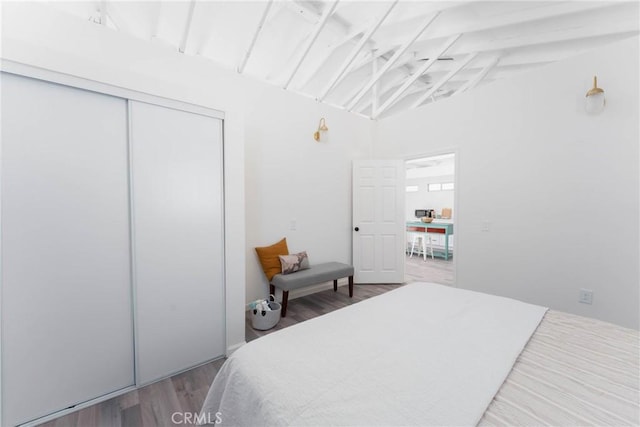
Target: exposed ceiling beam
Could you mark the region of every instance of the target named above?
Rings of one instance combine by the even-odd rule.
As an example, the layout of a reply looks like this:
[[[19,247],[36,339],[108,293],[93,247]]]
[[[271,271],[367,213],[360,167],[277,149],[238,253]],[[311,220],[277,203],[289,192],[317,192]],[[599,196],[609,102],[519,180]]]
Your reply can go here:
[[[182,36],[179,47],[179,52],[184,53],[186,49],[187,44],[192,23],[193,16],[196,3],[196,0],[191,0],[190,2]]]
[[[540,21],[551,18],[556,19],[562,17],[596,10],[611,6],[617,2],[595,1],[590,2],[584,1],[564,1],[551,4],[541,7],[523,7],[522,9],[507,13],[497,14],[486,19],[481,19],[474,22],[474,25],[462,25],[455,29],[455,25],[446,29],[449,31],[463,31],[466,33],[500,29],[509,26],[519,26],[536,21]]]
[[[378,47],[376,48],[374,54],[368,54],[364,55],[362,59],[353,63],[349,68],[345,74],[345,75],[350,73],[368,64],[372,61],[391,52],[400,47],[400,45],[392,45],[394,46]]]
[[[371,64],[372,61],[377,60],[400,46],[394,46],[381,49],[375,49],[374,53],[368,53],[364,55],[359,55],[364,58],[351,64],[351,65],[348,69],[338,80],[335,84],[334,87],[338,86],[343,80],[353,73],[366,66]]]
[[[268,0],[265,8],[262,14],[261,18],[255,31],[249,46],[246,51],[240,64],[237,69],[238,73],[242,74],[247,63],[249,59],[253,49],[263,27],[266,22],[269,12],[273,3],[273,0]]]
[[[372,103],[372,111],[374,111],[378,108],[379,98],[380,81],[377,81],[372,88],[371,105]],[[378,61],[374,60],[373,62],[372,60],[372,75],[376,75],[378,68]]]
[[[402,71],[398,70],[393,78],[383,81],[382,79],[376,83],[381,85],[379,92],[379,99],[384,99],[392,94],[399,87],[411,77],[411,73],[408,71]],[[372,105],[372,102],[370,98],[365,97],[353,110],[362,112]],[[431,86],[418,80],[414,83],[414,87],[419,91],[423,91],[429,88]],[[386,77],[387,77],[392,73],[387,73]],[[412,91],[411,87],[408,92]]]
[[[472,21],[466,20],[452,20],[450,25],[437,29],[430,37],[435,38],[447,37],[459,33],[470,34],[475,32],[490,31],[499,31],[511,26],[516,27],[537,22],[543,23],[545,19],[553,19],[565,17],[573,19],[572,15],[593,11],[622,4],[620,2],[610,1],[558,1],[558,2],[536,7],[527,6],[525,2],[522,2],[522,8],[504,13],[497,13],[487,16],[480,16]],[[388,29],[402,28],[402,25],[413,25],[415,18],[381,27],[381,33]],[[512,2],[505,2],[506,6]],[[464,5],[453,6],[453,7],[464,6]]]
[[[558,43],[547,43],[502,51],[505,55],[500,61],[500,69],[508,66],[535,65],[553,62],[611,43],[635,35],[635,32],[624,32],[619,34],[601,36],[585,39],[581,39],[566,41]],[[460,41],[449,53],[456,51],[454,56],[467,55],[475,52],[461,52],[458,48],[466,43]],[[439,70],[445,72],[451,69],[448,65],[454,66],[457,61],[449,61],[451,62],[440,64],[447,68],[439,68]],[[488,59],[496,52],[492,51],[484,52],[480,51],[476,53],[485,53]],[[478,67],[477,63],[478,61],[473,66]]]
[[[419,98],[409,107],[412,109],[416,108],[419,106],[427,99],[434,94],[445,84],[450,80],[476,57],[479,53],[471,53],[465,57],[465,59],[436,83]]]
[[[305,1],[289,0],[281,2],[283,5],[287,7],[293,12],[307,21],[314,24],[323,16],[317,10]]]
[[[351,41],[356,37],[364,32],[369,27],[368,26],[361,26],[354,30],[349,32],[347,35],[331,45],[321,54],[316,62],[317,65],[303,78],[299,80],[299,84],[298,87],[303,88],[315,77],[332,55],[341,47],[345,44]]]
[[[372,76],[371,80],[367,83],[350,103],[346,109],[351,110],[357,103],[373,86],[399,58],[417,39],[438,16],[440,12],[436,12],[435,14],[429,16],[418,26],[418,30],[413,33],[411,37],[406,41],[404,45],[400,47],[378,72],[376,75]]]
[[[348,33],[343,37],[339,40],[332,45],[334,46],[340,46],[352,40],[359,35],[365,32],[370,26],[370,19],[368,21],[358,26],[354,29],[350,29]]]
[[[116,7],[116,3],[112,2],[108,2],[104,4],[106,8],[106,13],[118,31],[125,33],[131,34],[132,33],[129,27],[126,22],[122,17],[119,12],[118,7]]]
[[[151,21],[150,35],[150,39],[158,37],[159,31],[160,19],[162,11],[162,1],[157,1],[153,9]]]
[[[346,109],[346,105],[359,93],[361,88],[358,86],[354,86],[343,98],[341,102],[338,103],[344,107],[342,108]]]
[[[419,17],[438,12],[446,12],[450,10],[471,5],[479,0],[471,0],[455,1],[451,0],[439,1],[421,1],[405,1],[412,6],[398,10],[393,20],[384,24],[380,29],[380,33],[398,34],[398,31],[405,32],[406,28],[412,28],[419,23]]]
[[[469,80],[458,89],[453,95],[456,95],[470,89],[474,87],[490,72],[492,68],[496,66],[500,59],[497,55],[493,60],[484,67],[474,78]]]
[[[401,100],[406,97],[415,93],[422,92],[431,86],[424,83],[418,81],[403,94],[396,102],[396,104]],[[410,76],[405,76],[407,77],[398,83],[400,84],[396,84],[392,87],[388,87],[385,91],[382,92],[381,99],[383,99],[386,94],[395,92],[400,85]],[[357,106],[355,111],[363,112],[370,107],[372,111],[370,115],[371,119],[375,110],[371,102],[368,102],[360,106]],[[388,112],[389,110],[385,111]]]
[[[379,94],[378,99],[382,98],[391,91],[394,90],[407,80],[411,76],[404,74],[397,74],[395,77],[387,81],[379,88],[378,93]],[[365,97],[360,102],[353,110],[361,113],[368,108],[373,105],[372,98]],[[380,85],[381,81],[377,81],[376,85]]]
[[[317,98],[321,101],[325,98],[329,92],[336,84],[346,71],[374,33],[391,12],[398,2],[398,0],[394,0],[391,4],[372,26],[367,31],[358,42],[354,48],[343,62],[339,68],[327,84],[322,90]]]
[[[273,20],[277,19],[277,17],[285,8],[290,6],[291,1],[276,1],[271,7],[270,13],[269,20]],[[204,52],[206,48],[211,42],[212,26],[208,26],[200,37],[201,43],[196,52],[200,55]]]
[[[319,22],[316,24],[311,36],[308,40],[299,57],[295,65],[289,74],[285,82],[284,87],[286,89],[288,88],[293,78],[297,72],[300,66],[306,57],[317,38],[330,17],[333,13],[336,7],[340,0],[334,0],[323,12],[323,14]]]
[[[484,52],[513,50],[547,45],[552,46],[564,43],[571,43],[583,40],[629,35],[629,36],[638,35],[638,23],[637,18],[629,18],[623,21],[618,20],[616,23],[607,23],[594,27],[585,27],[562,29],[546,32],[532,32],[526,35],[522,35],[502,38],[503,39],[471,37],[459,45],[453,54],[457,54],[473,52]]]
[[[406,90],[421,76],[432,66],[437,62],[439,56],[443,54],[450,47],[463,35],[461,33],[448,38],[442,46],[435,52],[429,58],[401,87],[382,104],[378,110],[374,111],[372,118],[376,118],[395,103]]]
[[[106,26],[107,20],[107,0],[100,0],[99,8],[100,18],[100,24],[104,26]]]
[[[408,89],[394,102],[392,106],[387,109],[384,113],[381,113],[377,116],[378,118],[393,110],[394,106],[395,107],[397,108],[400,103],[406,98],[417,93],[422,93],[425,89],[425,87],[416,87],[414,83],[414,86]]]

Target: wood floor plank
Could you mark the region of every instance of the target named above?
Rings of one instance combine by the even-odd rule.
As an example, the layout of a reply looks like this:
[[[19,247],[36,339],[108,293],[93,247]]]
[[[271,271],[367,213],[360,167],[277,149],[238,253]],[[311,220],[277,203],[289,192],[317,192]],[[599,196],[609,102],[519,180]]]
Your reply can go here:
[[[139,405],[139,401],[137,389],[133,391],[126,393],[116,398],[121,409],[124,410],[134,406]]]
[[[407,283],[418,281],[430,282],[452,286],[454,283],[454,272],[453,259],[446,260],[439,258],[432,259],[428,257],[426,261],[423,258],[415,256],[411,258],[407,255],[405,259],[405,279]]]
[[[142,417],[142,425],[152,427],[172,424],[171,418],[174,412],[183,412],[171,379],[164,379],[139,390],[139,395]]]
[[[122,412],[122,418],[121,416],[122,423],[122,427],[139,427],[143,425],[142,418],[141,409],[139,404],[138,404],[125,408]]]
[[[102,426],[117,427],[121,426],[121,410],[118,399],[111,399],[98,406],[98,425]]]
[[[102,405],[98,404],[83,409],[78,412],[77,426],[100,426],[99,413],[100,409]],[[110,427],[109,425],[104,427]]]
[[[79,426],[78,421],[78,412],[74,412],[63,417],[61,417],[46,424],[50,426],[57,427],[72,427]]]

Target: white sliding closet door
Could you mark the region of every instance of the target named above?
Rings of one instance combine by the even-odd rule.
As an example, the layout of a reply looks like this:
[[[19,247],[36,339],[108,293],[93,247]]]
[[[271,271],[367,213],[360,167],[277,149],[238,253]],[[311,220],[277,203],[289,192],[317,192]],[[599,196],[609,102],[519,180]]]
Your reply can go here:
[[[137,305],[137,384],[144,384],[223,355],[225,343],[224,336],[222,136],[222,120],[211,117],[134,101],[130,101],[135,263],[135,282]]]
[[[15,425],[117,390],[133,385],[133,331],[131,305],[127,123],[127,106],[125,100],[82,90],[3,73],[2,78],[2,159],[1,164],[2,228],[2,372],[3,426]]]

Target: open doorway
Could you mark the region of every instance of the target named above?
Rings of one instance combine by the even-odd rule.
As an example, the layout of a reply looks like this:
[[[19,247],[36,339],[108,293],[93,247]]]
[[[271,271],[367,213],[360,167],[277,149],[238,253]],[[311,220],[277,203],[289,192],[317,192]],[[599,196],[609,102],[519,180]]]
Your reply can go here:
[[[455,217],[456,165],[455,152],[409,159],[405,163],[406,182],[405,215],[407,222],[406,242],[405,277],[406,282],[424,281],[448,285],[455,285]]]

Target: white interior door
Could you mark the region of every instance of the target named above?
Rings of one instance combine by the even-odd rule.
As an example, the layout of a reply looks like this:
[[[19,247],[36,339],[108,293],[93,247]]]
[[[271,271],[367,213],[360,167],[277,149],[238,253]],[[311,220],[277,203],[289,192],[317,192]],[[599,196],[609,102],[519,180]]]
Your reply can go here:
[[[134,384],[133,363],[133,331],[131,307],[127,124],[126,100],[23,77],[2,73],[2,161],[1,165],[2,225],[2,389],[3,426],[16,425],[129,386]]]
[[[355,272],[354,279],[355,283],[404,283],[404,251],[406,226],[404,216],[404,165],[402,160],[356,160],[353,166],[353,258]]]
[[[222,146],[222,120],[211,117],[130,100],[135,262],[135,283],[137,304],[137,384],[144,384],[223,355],[225,347],[224,336],[223,223]]]

